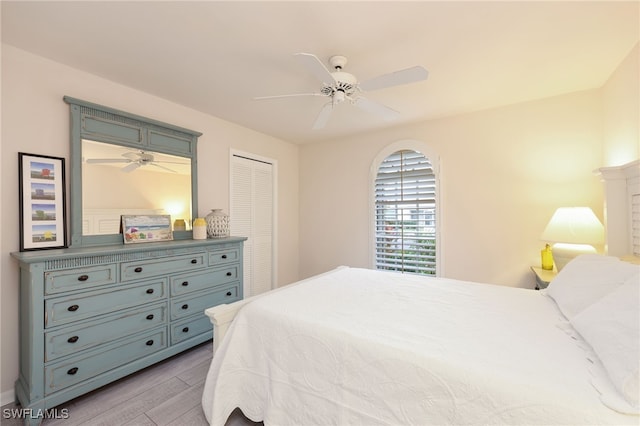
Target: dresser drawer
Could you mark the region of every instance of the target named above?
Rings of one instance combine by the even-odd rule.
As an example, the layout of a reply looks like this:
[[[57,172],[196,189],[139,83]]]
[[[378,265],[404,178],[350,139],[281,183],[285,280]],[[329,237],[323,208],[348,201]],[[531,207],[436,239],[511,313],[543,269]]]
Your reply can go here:
[[[213,326],[208,316],[204,315],[197,316],[193,319],[176,324],[171,326],[171,343],[172,345],[207,332],[213,332]]]
[[[237,247],[232,248],[217,250],[209,252],[209,265],[211,266],[222,265],[235,262],[238,262],[241,257],[241,248]]]
[[[232,282],[238,280],[239,270],[239,265],[230,265],[228,266],[219,268],[213,271],[199,274],[174,276],[170,278],[171,295],[174,296],[202,290],[209,289],[215,286]]]
[[[76,326],[68,327],[45,333],[45,362],[51,361],[64,356],[100,345],[108,344],[118,339],[165,324],[168,319],[168,307],[167,302],[135,308],[120,312],[116,315],[103,316],[99,321],[93,321]]]
[[[207,253],[203,252],[193,253],[195,254],[175,256],[159,259],[129,262],[125,262],[121,264],[121,279],[123,282],[127,281],[138,280],[154,276],[172,274],[178,272],[182,272],[201,269],[205,267],[207,262]]]
[[[140,335],[123,340],[103,350],[89,352],[81,356],[46,366],[45,371],[45,394],[50,394],[64,388],[86,380],[117,367],[160,350],[167,347],[166,326]]]
[[[89,318],[134,306],[161,300],[167,297],[167,284],[166,279],[158,279],[158,280],[132,286],[120,287],[106,291],[97,291],[87,295],[76,295],[45,300],[45,328]]]
[[[60,292],[85,288],[89,288],[102,285],[114,284],[117,280],[117,264],[109,264],[98,266],[81,268],[58,271],[49,271],[44,273],[45,283],[45,294],[54,294]]]
[[[171,301],[171,320],[180,319],[198,313],[202,314],[204,310],[215,305],[223,303],[230,303],[239,300],[240,289],[238,281],[231,284],[219,287],[212,291],[195,293],[189,296],[176,299]]]

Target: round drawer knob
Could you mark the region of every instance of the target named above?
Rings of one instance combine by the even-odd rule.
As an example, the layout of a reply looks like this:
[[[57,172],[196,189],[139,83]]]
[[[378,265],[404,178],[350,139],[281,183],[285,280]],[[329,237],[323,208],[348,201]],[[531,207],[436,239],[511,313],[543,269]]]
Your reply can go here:
[[[227,255],[225,254],[226,255],[222,255],[221,258],[223,259],[227,259]]]
[[[146,345],[148,346],[152,346],[154,342],[152,339],[147,341],[146,340]]]
[[[71,337],[67,340],[69,344],[70,343],[76,343],[79,339],[79,337],[77,336],[73,336]]]
[[[82,281],[87,281],[89,277],[88,275],[82,275],[78,277],[78,281],[84,282]]]
[[[189,285],[189,282],[187,281],[183,281],[181,285],[186,287],[187,286]]]
[[[154,293],[154,289],[147,289],[146,292],[148,294],[152,294]]]
[[[187,305],[189,304],[184,304],[180,307],[182,308],[180,309],[187,310],[189,306]]]
[[[227,272],[226,275],[228,276],[232,276],[233,275],[232,272]]]
[[[184,327],[182,330],[182,332],[186,333],[189,332],[189,327]]]
[[[197,259],[192,259],[191,262],[193,264],[197,264],[198,263]]]
[[[226,294],[226,296],[232,296],[232,292],[230,291],[229,290]]]
[[[78,371],[78,368],[76,367],[74,367],[70,369],[67,372],[67,374],[71,375],[75,375]]]
[[[68,311],[73,312],[77,311],[79,309],[79,305],[72,305],[68,307]]]
[[[134,270],[134,272],[139,273],[143,271],[143,268],[141,267],[136,267]]]
[[[146,316],[147,321],[148,320],[152,320],[154,317],[154,315],[152,314],[150,314]]]

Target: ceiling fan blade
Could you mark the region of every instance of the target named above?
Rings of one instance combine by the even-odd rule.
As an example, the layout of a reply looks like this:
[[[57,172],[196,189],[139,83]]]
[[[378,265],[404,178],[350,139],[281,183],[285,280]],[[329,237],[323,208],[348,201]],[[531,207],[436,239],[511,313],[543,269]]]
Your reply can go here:
[[[335,79],[330,72],[322,62],[315,55],[306,53],[297,53],[293,55],[314,75],[314,76],[327,85],[331,85],[335,83]]]
[[[275,99],[280,98],[294,97],[309,96],[328,96],[322,93],[301,93],[299,94],[293,94],[279,95],[269,96],[255,97],[252,99],[257,100]]]
[[[367,112],[380,116],[383,120],[388,121],[392,121],[400,117],[400,113],[386,106],[369,100],[363,97],[359,97],[355,102],[355,105]]]
[[[121,171],[126,172],[131,172],[140,167],[141,165],[141,164],[137,162],[133,162],[129,164],[121,169]]]
[[[96,164],[105,163],[128,163],[132,161],[128,159],[86,159],[86,163]]]
[[[149,164],[156,167],[160,168],[173,173],[177,173],[177,172],[171,169],[160,165],[154,162],[152,163],[147,163]]]
[[[377,90],[389,87],[421,81],[427,79],[428,75],[428,71],[419,65],[411,68],[406,69],[387,74],[382,75],[364,82],[359,85],[360,88],[365,91],[370,91]]]
[[[141,157],[141,153],[139,152],[125,152],[127,153],[123,153],[122,156],[129,159],[130,160],[137,160]]]
[[[324,105],[319,114],[312,128],[314,130],[318,130],[324,128],[332,112],[333,108],[333,102],[329,102]]]
[[[181,162],[175,161],[174,161],[154,160],[153,163],[158,164],[156,163],[169,164],[174,164],[179,165],[190,166],[190,163]]]

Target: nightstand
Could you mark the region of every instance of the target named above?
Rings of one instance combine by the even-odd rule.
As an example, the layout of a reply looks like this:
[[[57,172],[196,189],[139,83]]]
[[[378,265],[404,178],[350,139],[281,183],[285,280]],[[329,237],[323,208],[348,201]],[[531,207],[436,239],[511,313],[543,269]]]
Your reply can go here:
[[[540,267],[531,266],[531,270],[534,272],[536,280],[536,285],[535,289],[538,290],[546,288],[549,284],[552,279],[557,275],[557,271],[553,270],[545,270]]]

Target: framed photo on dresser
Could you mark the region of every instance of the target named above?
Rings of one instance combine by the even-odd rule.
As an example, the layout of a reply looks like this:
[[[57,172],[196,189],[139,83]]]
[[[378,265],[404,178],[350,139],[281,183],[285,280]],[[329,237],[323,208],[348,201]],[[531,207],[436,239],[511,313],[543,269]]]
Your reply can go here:
[[[65,202],[65,162],[64,158],[25,153],[19,152],[19,191],[20,251],[60,248],[67,247],[66,213]]]
[[[122,229],[125,244],[141,243],[145,243],[157,241],[168,241],[173,240],[173,235],[171,227],[171,215],[121,215]]]

